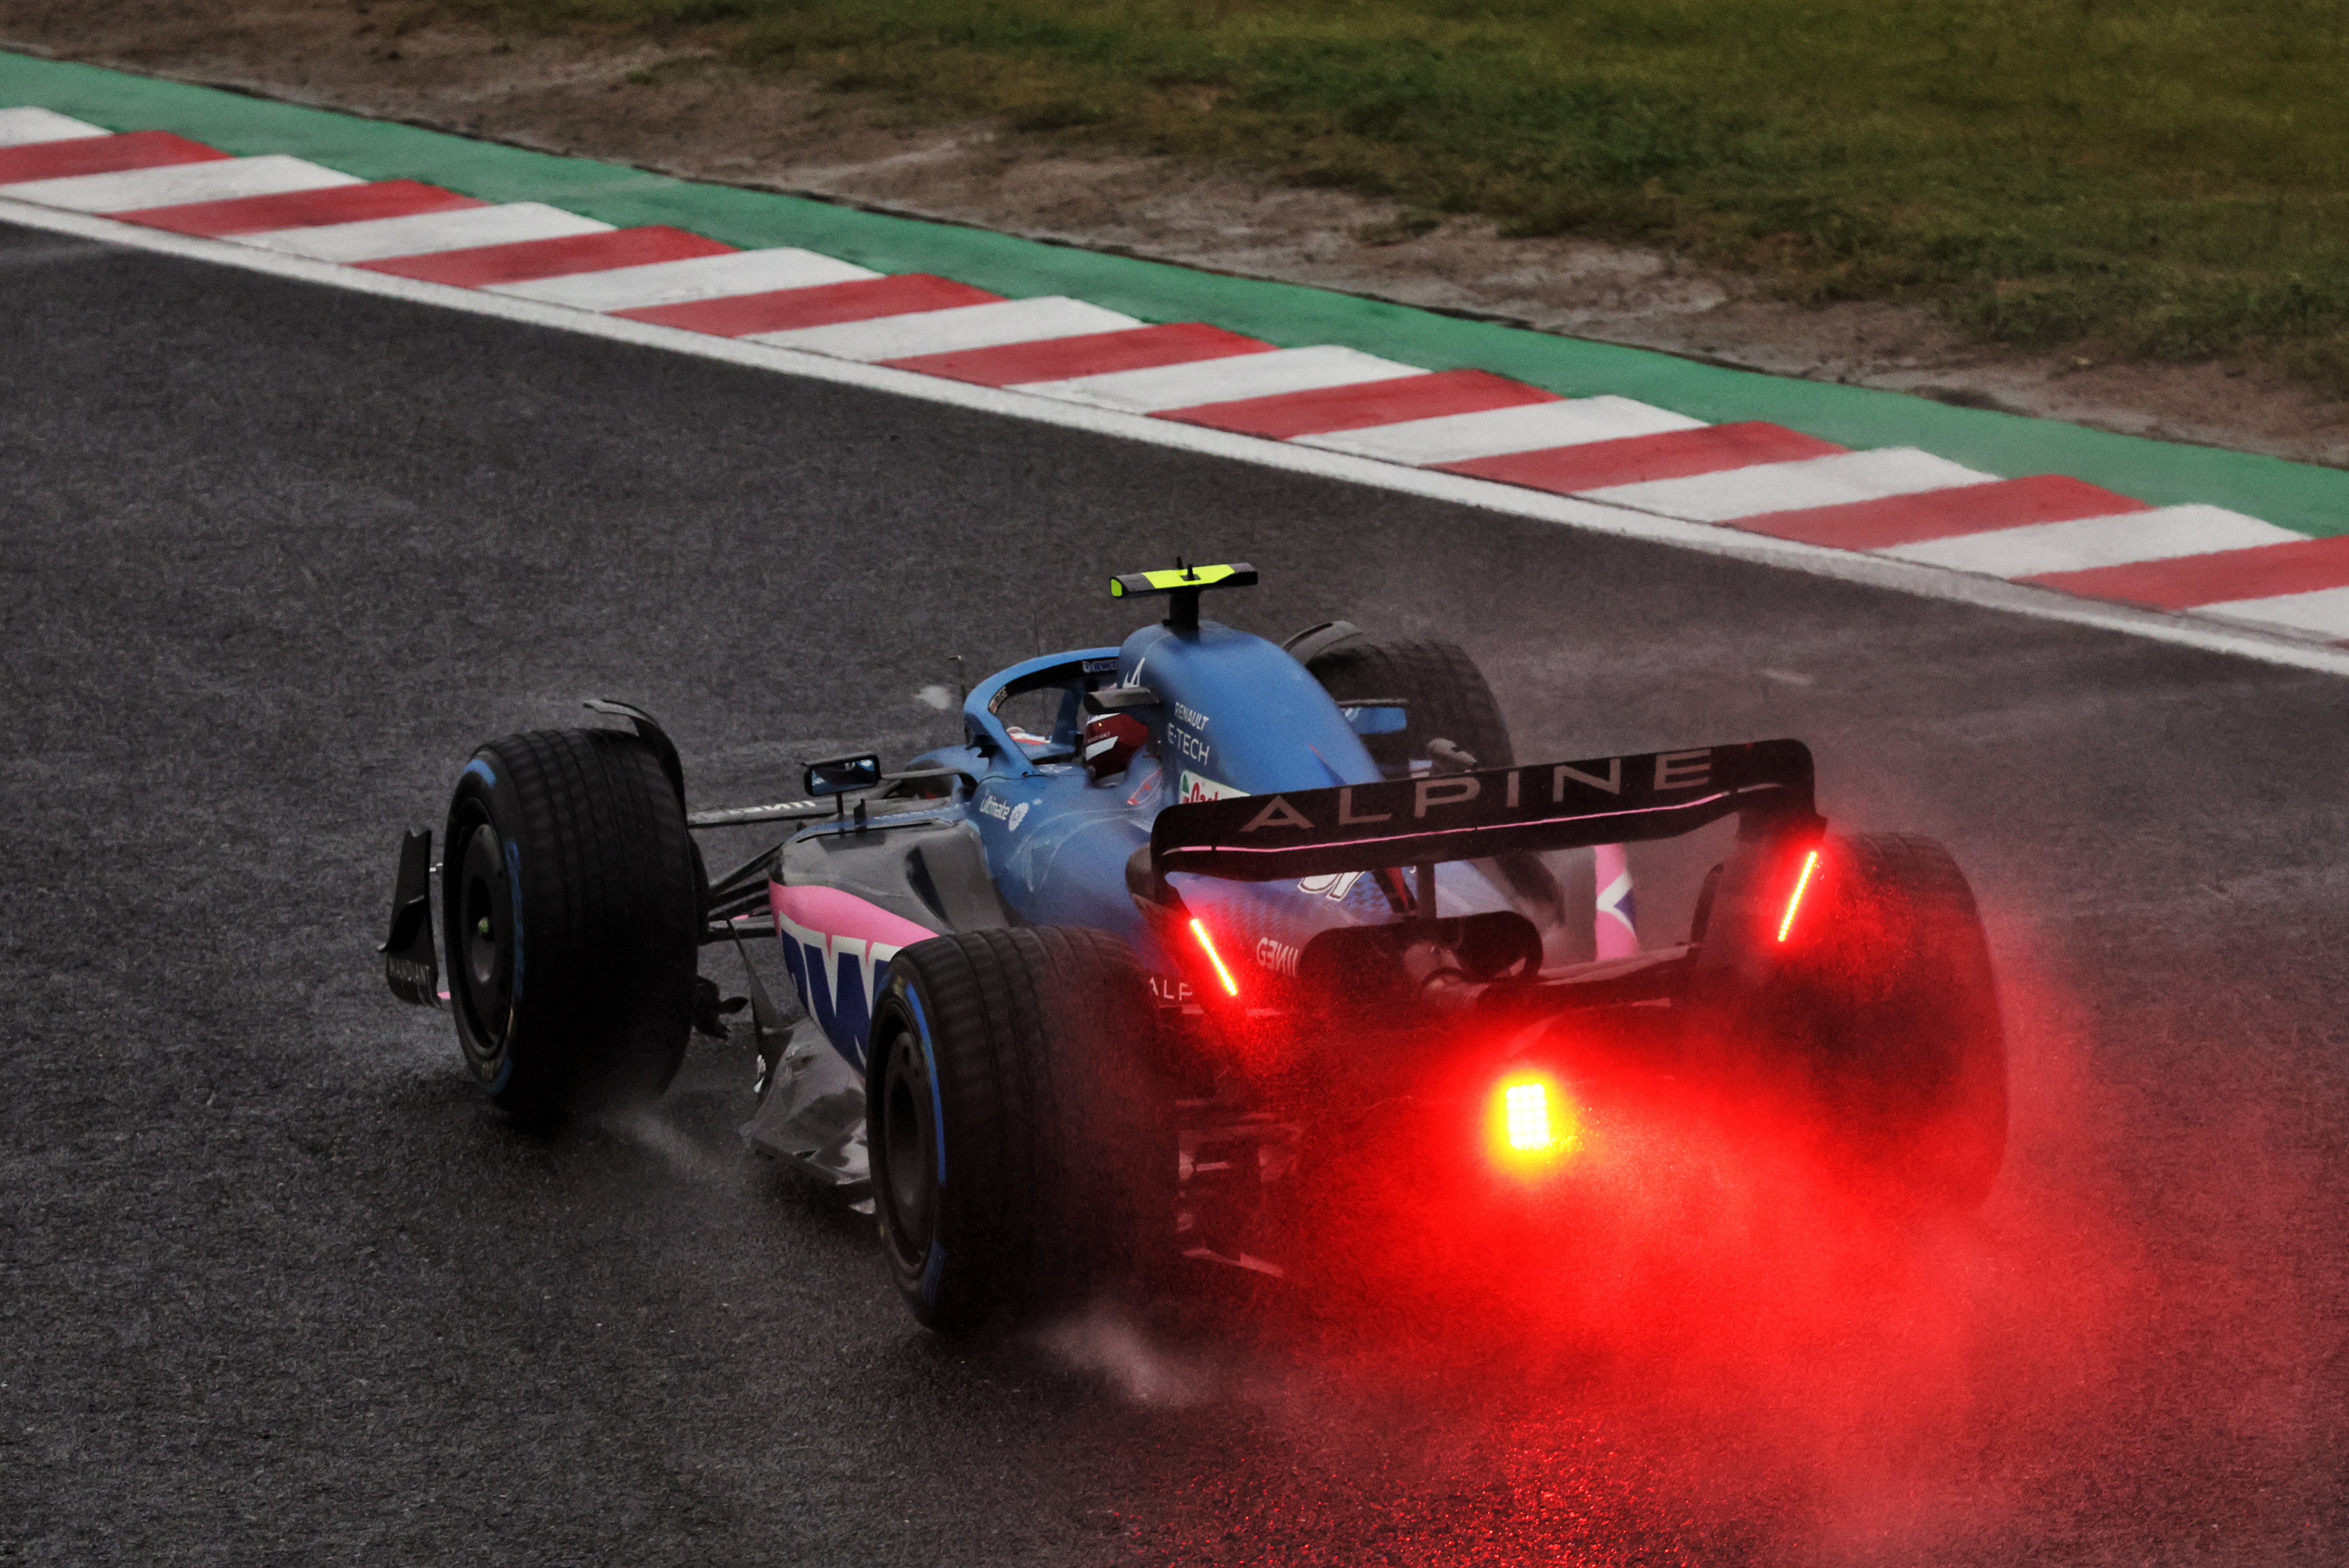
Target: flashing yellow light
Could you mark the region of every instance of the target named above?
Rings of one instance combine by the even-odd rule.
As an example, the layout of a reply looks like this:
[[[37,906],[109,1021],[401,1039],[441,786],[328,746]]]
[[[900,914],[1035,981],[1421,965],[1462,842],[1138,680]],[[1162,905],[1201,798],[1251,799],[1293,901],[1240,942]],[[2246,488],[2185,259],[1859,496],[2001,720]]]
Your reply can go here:
[[[1580,1131],[1571,1101],[1546,1080],[1522,1077],[1501,1085],[1494,1099],[1493,1135],[1498,1153],[1516,1158],[1563,1156],[1575,1153],[1580,1147]]]
[[[1201,920],[1195,917],[1189,922],[1194,936],[1213,967],[1221,985],[1228,996],[1237,998],[1238,988],[1232,974],[1217,952],[1206,929]]]
[[[1775,939],[1780,944],[1786,941],[1808,887],[1812,881],[1820,859],[1820,851],[1815,848],[1807,852],[1794,888],[1788,899]]]

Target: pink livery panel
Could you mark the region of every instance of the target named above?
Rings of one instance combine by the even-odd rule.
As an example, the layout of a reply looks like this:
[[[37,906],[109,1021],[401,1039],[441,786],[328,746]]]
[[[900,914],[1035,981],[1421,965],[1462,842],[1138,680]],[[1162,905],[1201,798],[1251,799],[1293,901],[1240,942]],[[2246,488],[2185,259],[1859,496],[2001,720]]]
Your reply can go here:
[[[936,936],[936,932],[835,888],[770,883],[770,898],[781,944],[802,1005],[842,1055],[861,1071],[871,1027],[871,1007],[885,985],[890,960],[904,947]]]

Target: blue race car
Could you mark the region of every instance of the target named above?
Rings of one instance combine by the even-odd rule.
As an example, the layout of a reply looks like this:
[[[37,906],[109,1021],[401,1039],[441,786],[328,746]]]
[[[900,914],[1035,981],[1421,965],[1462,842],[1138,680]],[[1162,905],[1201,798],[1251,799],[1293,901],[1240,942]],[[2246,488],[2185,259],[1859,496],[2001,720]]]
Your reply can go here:
[[[749,1005],[759,1059],[747,1142],[873,1204],[894,1280],[917,1320],[941,1330],[1042,1311],[1184,1258],[1280,1273],[1284,1209],[1317,1148],[1392,1137],[1398,1113],[1439,1163],[1525,1174],[1572,1159],[1578,1085],[1607,1062],[1660,1061],[1801,1110],[1843,1170],[1909,1204],[1973,1208],[2003,1158],[2008,1087],[1996,989],[1971,891],[1945,849],[1908,835],[1830,836],[1815,808],[1810,753],[1788,739],[1522,765],[1485,681],[1463,651],[1439,639],[1379,639],[1340,621],[1279,645],[1199,617],[1202,595],[1256,582],[1247,565],[1190,566],[1112,578],[1113,597],[1163,597],[1168,613],[1122,644],[1033,659],[987,678],[962,702],[963,740],[888,773],[871,753],[811,763],[796,801],[691,813],[678,750],[650,715],[617,701],[586,704],[628,727],[532,732],[484,744],[459,774],[436,867],[429,831],[405,840],[384,961],[397,996],[449,1009],[469,1071],[515,1117],[540,1123],[657,1096],[678,1070],[693,1029],[727,1035],[727,1011]],[[1623,845],[1676,836],[1734,815],[1736,841],[1705,881],[1687,941],[1641,950],[1631,933]],[[796,831],[721,877],[708,876],[696,833],[780,822]],[[743,948],[750,996],[725,1002],[697,961],[714,943]],[[749,941],[777,942],[801,1012],[788,1023],[749,960]]]

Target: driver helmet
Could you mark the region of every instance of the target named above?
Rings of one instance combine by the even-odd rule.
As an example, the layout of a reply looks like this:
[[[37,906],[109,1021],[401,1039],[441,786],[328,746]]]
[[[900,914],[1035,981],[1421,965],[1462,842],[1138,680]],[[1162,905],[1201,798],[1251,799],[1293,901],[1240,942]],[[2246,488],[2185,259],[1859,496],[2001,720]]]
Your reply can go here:
[[[1145,747],[1151,738],[1146,725],[1129,712],[1112,712],[1091,718],[1082,731],[1081,752],[1082,762],[1092,778],[1097,782],[1124,773],[1134,757]]]

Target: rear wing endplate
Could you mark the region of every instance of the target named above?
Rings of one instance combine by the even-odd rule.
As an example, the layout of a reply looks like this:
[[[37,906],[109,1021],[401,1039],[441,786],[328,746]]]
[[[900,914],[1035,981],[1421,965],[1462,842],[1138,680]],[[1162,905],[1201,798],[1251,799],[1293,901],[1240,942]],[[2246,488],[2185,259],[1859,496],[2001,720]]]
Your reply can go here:
[[[1812,756],[1801,742],[1783,740],[1444,774],[1309,791],[1231,797],[1165,807],[1155,819],[1149,849],[1156,875],[1185,871],[1234,880],[1264,881],[1677,836],[1733,814],[1744,815],[1745,834],[1816,831]]]

